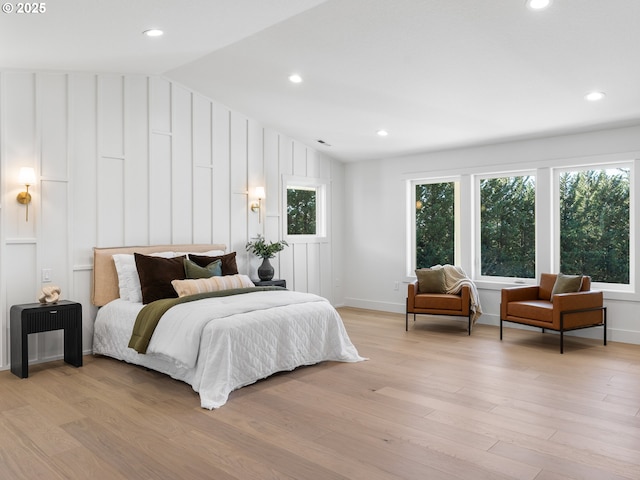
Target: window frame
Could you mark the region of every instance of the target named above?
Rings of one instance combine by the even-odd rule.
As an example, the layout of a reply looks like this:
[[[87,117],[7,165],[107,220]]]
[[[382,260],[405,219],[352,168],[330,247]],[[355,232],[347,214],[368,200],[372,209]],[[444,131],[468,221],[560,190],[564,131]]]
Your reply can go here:
[[[630,293],[636,292],[636,275],[635,222],[635,191],[636,187],[635,176],[635,164],[633,160],[608,163],[604,162],[600,163],[565,166],[553,168],[553,185],[552,220],[553,241],[552,256],[552,264],[555,271],[560,271],[560,200],[560,174],[568,172],[579,172],[620,168],[629,168],[629,284],[599,282],[591,281],[592,288],[601,290]]]
[[[491,282],[527,284],[535,284],[539,275],[538,249],[539,245],[538,226],[538,176],[536,170],[530,169],[525,170],[514,170],[494,172],[483,174],[474,175],[473,182],[473,195],[474,207],[473,211],[474,229],[474,237],[473,256],[474,260],[473,279],[484,282]],[[529,176],[534,178],[535,200],[535,215],[536,219],[534,224],[535,246],[534,257],[535,269],[534,278],[482,275],[482,262],[481,253],[482,247],[481,236],[482,230],[481,217],[481,181],[489,179],[503,178],[522,177],[523,176]]]
[[[416,186],[425,184],[454,183],[454,264],[459,265],[460,263],[462,247],[461,242],[461,224],[460,215],[461,203],[460,199],[461,185],[461,178],[458,174],[453,176],[424,178],[407,180],[406,184],[407,194],[406,210],[408,231],[407,238],[407,251],[410,254],[407,256],[406,273],[407,279],[416,279],[415,272],[417,263],[416,240],[416,223],[415,219],[416,193]]]
[[[326,179],[311,177],[305,177],[285,175],[282,182],[282,222],[283,238],[289,243],[309,243],[325,241],[329,235],[328,228],[327,214],[330,194],[329,181]],[[287,212],[288,202],[288,190],[293,188],[315,189],[316,193],[316,234],[288,234],[288,216]]]

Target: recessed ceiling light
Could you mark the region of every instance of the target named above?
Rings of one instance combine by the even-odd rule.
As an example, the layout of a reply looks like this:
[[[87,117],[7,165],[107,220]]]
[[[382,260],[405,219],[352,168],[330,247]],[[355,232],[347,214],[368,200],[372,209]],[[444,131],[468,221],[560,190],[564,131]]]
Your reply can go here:
[[[144,30],[143,34],[150,37],[156,37],[161,36],[165,33],[162,30],[158,29],[150,29],[145,31]]]
[[[593,101],[598,101],[603,99],[605,97],[605,93],[600,91],[594,91],[589,93],[584,96],[585,100],[595,102]]]
[[[295,83],[300,83],[303,81],[301,76],[298,74],[293,74],[288,77],[290,82]]]
[[[526,4],[530,9],[535,10],[541,10],[547,8],[551,4],[551,0],[527,0]]]
[[[378,136],[385,137],[389,134],[388,133],[386,130],[378,130],[377,133]]]

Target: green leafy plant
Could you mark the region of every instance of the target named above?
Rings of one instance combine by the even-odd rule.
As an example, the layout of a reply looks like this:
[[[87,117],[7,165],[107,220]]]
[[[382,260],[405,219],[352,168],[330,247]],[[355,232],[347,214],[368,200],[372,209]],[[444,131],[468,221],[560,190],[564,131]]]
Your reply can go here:
[[[275,254],[283,250],[289,244],[283,240],[275,242],[271,242],[267,243],[262,235],[258,235],[257,239],[254,241],[246,243],[246,250],[253,254],[262,258],[271,258],[275,257]]]

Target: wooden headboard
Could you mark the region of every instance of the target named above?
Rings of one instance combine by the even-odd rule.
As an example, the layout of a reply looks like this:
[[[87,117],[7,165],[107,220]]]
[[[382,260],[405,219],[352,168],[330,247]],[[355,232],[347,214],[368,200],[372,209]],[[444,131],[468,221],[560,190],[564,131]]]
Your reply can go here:
[[[138,253],[147,255],[154,253],[167,251],[182,252],[190,252],[199,253],[211,250],[226,250],[226,245],[222,244],[185,244],[183,245],[164,245],[148,246],[126,247],[94,248],[93,280],[92,285],[92,304],[98,306],[102,306],[113,300],[119,298],[119,290],[118,279],[114,261],[112,257],[115,254],[129,254]]]

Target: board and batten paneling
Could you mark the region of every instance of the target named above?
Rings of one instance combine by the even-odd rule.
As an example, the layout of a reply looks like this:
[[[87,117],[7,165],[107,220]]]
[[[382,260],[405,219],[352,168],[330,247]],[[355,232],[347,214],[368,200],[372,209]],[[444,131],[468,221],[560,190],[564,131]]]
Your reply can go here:
[[[90,353],[96,308],[90,305],[92,248],[98,246],[141,245],[159,243],[225,243],[230,251],[237,250],[239,271],[254,277],[259,259],[249,257],[244,244],[259,233],[274,241],[283,237],[282,175],[325,176],[334,160],[176,83],[158,76],[112,74],[0,72],[0,120],[2,193],[0,243],[0,369],[9,368],[9,309],[12,304],[34,302],[41,285],[42,268],[51,269],[52,282],[61,286],[63,298],[83,303],[83,350]],[[291,245],[274,260],[277,278],[284,278],[291,289],[318,293],[331,299],[332,242],[329,237],[325,243]],[[62,358],[61,332],[46,332],[29,338],[31,362]],[[38,180],[33,187],[28,223],[25,219],[25,208],[14,200],[23,187],[17,184],[18,171],[22,166],[34,166]],[[260,218],[249,209],[255,186],[265,186],[266,194]]]
[[[172,147],[170,177],[171,175],[171,220],[172,226],[171,243],[186,244],[193,242],[193,219],[191,214],[193,205],[193,183],[192,166],[193,162],[192,135],[192,107],[191,93],[183,88],[174,86],[172,98]]]

